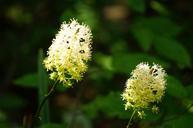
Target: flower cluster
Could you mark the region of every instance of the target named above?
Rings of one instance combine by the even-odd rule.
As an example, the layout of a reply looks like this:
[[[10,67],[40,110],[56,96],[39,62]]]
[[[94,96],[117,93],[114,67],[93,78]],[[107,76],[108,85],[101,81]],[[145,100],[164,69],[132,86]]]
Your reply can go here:
[[[126,102],[125,107],[126,111],[128,108],[132,108],[136,111],[138,112],[138,116],[142,118],[145,114],[143,110],[143,109],[151,107],[153,112],[157,112],[158,110],[158,106],[157,108],[156,103],[160,102],[163,95],[164,95],[166,82],[165,79],[166,74],[162,67],[156,64],[153,64],[153,66],[149,66],[148,63],[140,63],[140,64],[136,66],[136,69],[132,71],[131,76],[127,81],[126,83],[126,87],[122,95],[123,100],[127,101]]]
[[[91,59],[91,54],[92,34],[90,29],[87,25],[81,24],[79,24],[76,20],[72,19],[69,23],[64,22],[61,26],[60,30],[56,36],[54,40],[53,38],[52,44],[49,48],[48,52],[47,53],[48,57],[45,58],[44,62],[43,62],[45,67],[50,73],[50,79],[57,80],[64,83],[64,85],[69,86],[71,86],[72,82],[70,81],[74,80],[78,81],[82,79],[82,74],[87,70],[87,66],[86,62]]]

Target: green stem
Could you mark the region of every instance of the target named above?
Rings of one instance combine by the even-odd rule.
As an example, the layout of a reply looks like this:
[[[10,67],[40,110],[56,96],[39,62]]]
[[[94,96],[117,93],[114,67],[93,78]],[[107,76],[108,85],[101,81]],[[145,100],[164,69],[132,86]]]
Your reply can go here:
[[[191,108],[192,106],[193,108],[193,103],[191,104],[187,107],[188,108],[184,110],[184,112],[178,114],[168,119],[163,120],[163,123],[165,123],[169,121],[173,120],[182,116],[188,112]]]
[[[41,102],[36,112],[35,116],[36,118],[40,118],[40,114],[41,110],[43,107],[43,106],[47,100],[51,95],[54,91],[58,82],[57,80],[53,85],[49,92],[48,91],[48,95],[47,93],[44,98]]]
[[[135,114],[136,110],[133,111],[133,112],[127,125],[126,128],[129,128],[131,121]]]

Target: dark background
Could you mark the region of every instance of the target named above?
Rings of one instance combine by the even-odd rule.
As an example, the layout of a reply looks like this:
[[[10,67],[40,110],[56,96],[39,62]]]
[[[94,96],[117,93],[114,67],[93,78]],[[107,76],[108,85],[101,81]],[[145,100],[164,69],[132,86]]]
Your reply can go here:
[[[93,49],[92,60],[89,64],[89,68],[82,81],[67,89],[61,85],[58,86],[57,90],[50,99],[50,121],[43,121],[40,127],[45,128],[56,127],[65,127],[70,124],[74,128],[120,128],[125,127],[130,117],[132,110],[124,111],[124,104],[120,96],[125,86],[125,82],[129,77],[132,70],[140,62],[158,63],[164,67],[167,73],[167,88],[165,96],[160,104],[160,112],[156,115],[148,111],[145,119],[134,118],[133,123],[133,127],[140,128],[158,127],[171,128],[189,128],[192,126],[193,114],[193,74],[192,69],[193,47],[193,1],[189,0],[54,0],[22,0],[0,0],[0,33],[1,37],[0,52],[1,71],[0,78],[0,127],[21,127],[23,119],[27,119],[29,124],[37,108],[38,100],[38,90],[41,90],[41,85],[38,85],[38,51],[42,48],[45,54],[60,26],[63,21],[68,21],[72,18],[78,19],[78,21],[83,22],[91,27],[93,34]],[[49,88],[52,82],[48,82]]]

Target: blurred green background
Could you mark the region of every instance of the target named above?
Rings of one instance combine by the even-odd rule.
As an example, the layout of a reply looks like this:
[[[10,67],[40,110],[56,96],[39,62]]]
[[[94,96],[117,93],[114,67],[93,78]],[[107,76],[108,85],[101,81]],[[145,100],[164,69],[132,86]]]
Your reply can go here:
[[[93,34],[93,55],[92,60],[89,64],[89,68],[82,81],[67,89],[60,85],[54,94],[49,100],[49,104],[46,104],[42,112],[42,119],[39,126],[41,128],[65,128],[68,126],[71,128],[125,128],[132,111],[125,111],[123,103],[120,96],[125,86],[125,82],[129,77],[132,70],[138,63],[142,62],[157,63],[163,66],[168,74],[167,81],[167,88],[166,93],[162,101],[159,105],[161,111],[157,114],[153,114],[148,111],[145,119],[134,118],[132,127],[137,128],[190,128],[193,124],[193,71],[192,67],[193,53],[193,1],[189,0],[54,0],[19,0],[1,0],[0,3],[0,32],[1,37],[0,54],[1,69],[0,86],[0,128],[16,128],[21,127],[23,123],[29,125],[40,101],[48,88],[50,88],[53,82],[48,80],[41,63],[51,42],[63,21],[69,21],[70,18],[75,18],[79,21],[87,24],[91,27]]]

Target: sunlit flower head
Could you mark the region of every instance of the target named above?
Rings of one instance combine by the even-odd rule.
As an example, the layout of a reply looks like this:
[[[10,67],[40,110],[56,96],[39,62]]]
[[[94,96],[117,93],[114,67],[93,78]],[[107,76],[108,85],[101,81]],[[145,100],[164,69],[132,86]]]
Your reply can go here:
[[[158,111],[158,107],[155,105],[162,100],[161,99],[164,94],[166,86],[166,83],[165,78],[166,74],[162,67],[160,65],[154,64],[151,66],[150,67],[148,63],[141,63],[136,66],[136,69],[133,70],[131,74],[131,77],[127,80],[126,85],[126,87],[122,95],[123,100],[126,101],[125,106],[125,108],[126,110],[130,108],[134,109],[138,114],[138,116],[142,118],[145,114],[143,110],[143,109],[148,108],[150,107],[154,113]]]
[[[46,57],[43,63],[44,63],[45,67],[50,73],[50,79],[57,80],[64,83],[65,86],[71,86],[72,82],[70,81],[74,80],[78,81],[81,80],[83,73],[87,70],[87,66],[86,62],[91,59],[91,54],[92,34],[90,29],[87,25],[78,23],[77,20],[72,19],[69,23],[64,22],[61,26],[60,30],[54,39],[53,38],[52,44],[49,48],[47,53],[48,57]]]

